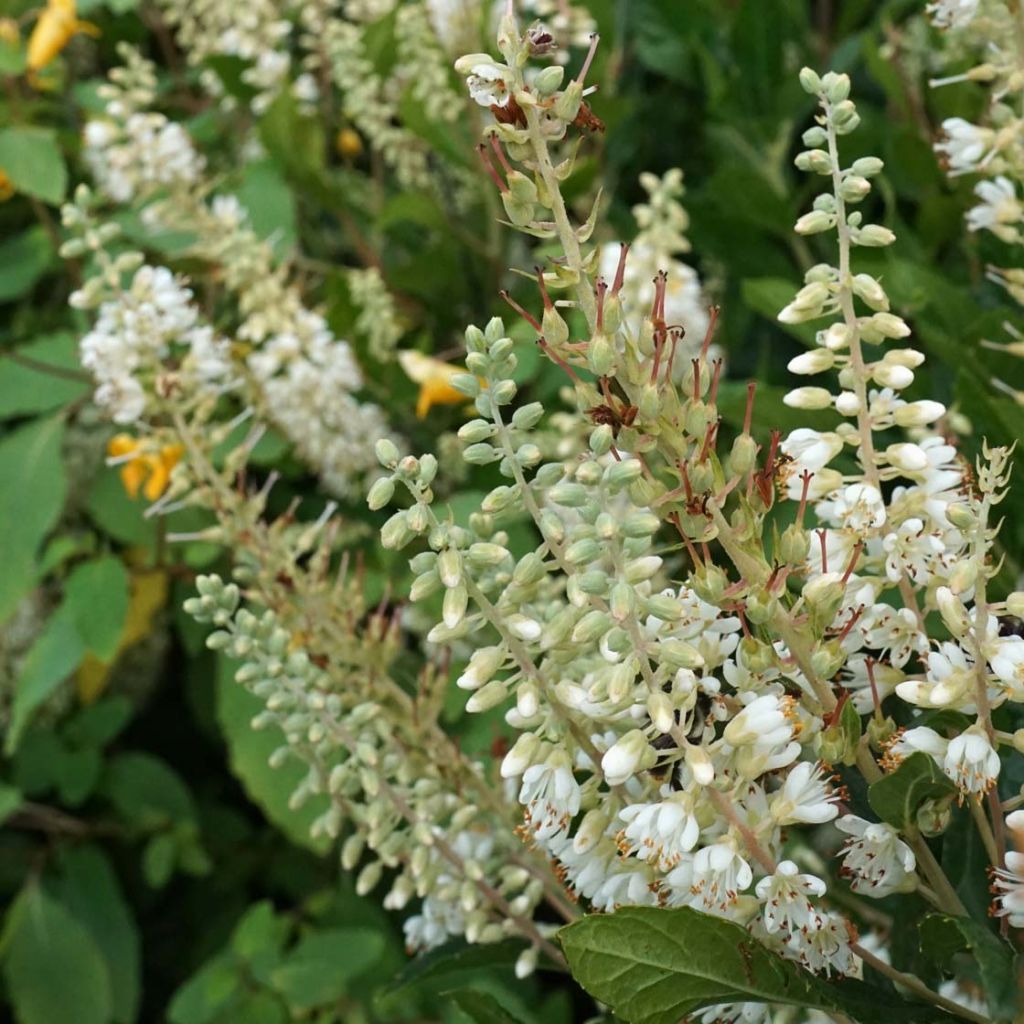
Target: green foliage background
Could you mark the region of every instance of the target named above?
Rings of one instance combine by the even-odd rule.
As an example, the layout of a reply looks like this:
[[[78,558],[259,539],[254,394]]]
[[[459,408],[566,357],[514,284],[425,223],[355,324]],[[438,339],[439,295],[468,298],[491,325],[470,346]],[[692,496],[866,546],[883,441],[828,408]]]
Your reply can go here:
[[[196,76],[169,64],[152,10],[129,0],[79,4],[103,31],[98,42],[76,40],[42,89],[26,88],[17,49],[0,47],[0,162],[17,190],[0,212],[0,710],[4,734],[0,787],[1,1016],[27,1024],[98,1024],[164,1020],[177,1024],[471,1020],[555,1024],[586,1019],[593,1005],[565,979],[543,974],[526,984],[513,980],[514,947],[454,951],[408,966],[398,920],[355,893],[334,852],[306,833],[316,808],[288,809],[295,776],[265,766],[274,738],[250,731],[253,707],[179,610],[194,572],[227,565],[223,552],[195,543],[168,554],[162,533],[199,526],[182,513],[159,525],[145,518],[102,459],[110,428],[98,418],[75,358],[86,320],[66,307],[75,277],[56,255],[56,207],[84,173],[79,157],[81,126],[120,39],[132,41],[164,64],[169,110]],[[568,190],[581,201],[602,180],[614,231],[628,237],[639,171],[684,168],[695,264],[722,311],[720,337],[730,367],[720,403],[733,425],[741,418],[748,378],[760,381],[755,432],[792,427],[794,413],[782,405],[787,361],[812,336],[808,327],[783,328],[774,321],[807,267],[825,255],[791,233],[811,188],[791,166],[796,141],[812,110],[795,76],[802,64],[850,72],[863,122],[850,147],[884,158],[881,219],[898,234],[898,244],[863,260],[878,275],[929,357],[911,395],[952,403],[971,423],[961,438],[968,452],[1022,435],[1024,409],[991,388],[992,375],[1023,385],[1020,363],[977,345],[1020,317],[1003,292],[984,280],[983,266],[1014,258],[991,235],[966,236],[962,220],[971,182],[949,184],[930,149],[941,118],[980,111],[984,95],[972,86],[929,91],[925,28],[918,0],[634,0],[591,4],[603,35],[594,105],[609,131],[586,150]],[[283,253],[296,246],[319,267],[315,292],[337,333],[360,344],[342,268],[356,265],[355,233],[373,248],[410,324],[403,345],[451,354],[464,325],[500,312],[496,291],[526,254],[508,246],[485,203],[463,219],[427,193],[373,192],[365,168],[339,165],[328,130],[279,100],[257,124],[268,155],[234,170],[226,180]],[[458,409],[435,410],[425,422],[414,419],[415,386],[363,351],[371,395],[417,451],[460,422]],[[408,101],[404,120],[453,165],[472,167],[471,129],[432,124]],[[404,566],[369,543],[379,518],[356,504],[344,512],[362,534],[370,590],[381,594],[389,576],[400,593]],[[314,483],[279,439],[270,438],[257,457],[284,474],[277,502],[303,495],[315,515]],[[1024,487],[1004,507],[1005,585],[1018,577],[1024,541]],[[470,750],[486,750],[499,729],[492,716],[465,722],[455,700],[448,717]],[[554,394],[558,372],[536,359],[521,359],[524,400]],[[213,147],[232,122],[203,105],[185,116],[196,139]],[[366,30],[380,72],[395,59],[388,19]],[[174,259],[182,239],[150,237],[125,214],[124,228],[163,258]],[[481,469],[448,497],[457,512],[489,485]],[[216,67],[227,86],[245,92],[234,64]],[[0,15],[21,15],[29,3],[0,4]],[[964,891],[967,905],[980,909],[987,894]]]

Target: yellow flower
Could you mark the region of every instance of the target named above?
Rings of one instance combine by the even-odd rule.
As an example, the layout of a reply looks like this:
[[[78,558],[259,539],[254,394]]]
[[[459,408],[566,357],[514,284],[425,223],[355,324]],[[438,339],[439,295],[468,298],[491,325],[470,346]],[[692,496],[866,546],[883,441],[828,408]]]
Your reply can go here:
[[[30,72],[35,72],[47,66],[65,47],[73,36],[78,33],[86,33],[94,36],[99,34],[98,28],[91,23],[79,20],[76,15],[76,0],[48,0],[47,5],[36,22],[28,42],[26,65]]]
[[[13,184],[7,174],[0,168],[0,202],[5,202],[11,198],[15,191]]]
[[[168,487],[171,472],[180,460],[183,450],[180,444],[164,445],[155,450],[146,447],[142,441],[127,434],[118,434],[109,441],[107,452],[109,457],[120,461],[120,474],[122,483],[129,497],[135,499],[141,490],[148,501],[156,501]]]
[[[459,404],[467,401],[467,396],[453,387],[450,382],[453,376],[467,373],[465,368],[442,361],[414,350],[406,350],[398,352],[398,358],[403,370],[412,381],[421,385],[416,408],[416,416],[422,420],[433,405],[444,404]]]

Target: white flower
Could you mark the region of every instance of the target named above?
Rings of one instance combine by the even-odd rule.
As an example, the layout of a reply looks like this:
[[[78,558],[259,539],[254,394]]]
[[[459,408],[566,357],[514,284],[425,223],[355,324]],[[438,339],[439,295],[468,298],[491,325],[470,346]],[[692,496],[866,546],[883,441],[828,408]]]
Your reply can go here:
[[[900,838],[896,829],[885,823],[872,823],[853,815],[846,815],[835,822],[838,828],[852,837],[844,846],[842,853],[843,861],[842,874],[850,878],[851,888],[856,892],[879,898],[897,892],[912,891],[918,882],[914,873],[916,862],[913,852]]]
[[[733,840],[723,840],[702,848],[694,855],[692,868],[691,901],[695,906],[708,911],[726,912],[737,900],[740,894],[749,889],[753,879],[752,868],[738,852]]]
[[[1005,866],[996,871],[993,881],[993,889],[995,893],[995,916],[1008,917],[1010,926],[1014,928],[1024,928],[1024,853],[1008,851],[1005,858]]]
[[[572,818],[580,809],[580,789],[572,770],[568,755],[565,751],[556,748],[543,763],[532,765],[525,770],[518,799],[526,808],[526,814],[530,826],[538,838],[543,840],[565,833]]]
[[[505,66],[489,61],[482,61],[472,65],[467,78],[467,84],[472,99],[481,106],[488,107],[495,105],[501,107],[506,106],[510,99],[508,80],[511,76],[510,70]]]
[[[927,11],[931,16],[933,23],[940,28],[963,28],[973,19],[977,12],[979,5],[979,0],[935,0],[927,5]]]
[[[994,133],[991,129],[971,124],[962,118],[954,117],[942,121],[942,128],[946,139],[936,144],[935,149],[947,158],[951,174],[969,173],[985,162],[986,156],[994,139]]]
[[[899,731],[887,748],[887,759],[892,765],[897,765],[905,758],[914,753],[923,752],[933,758],[937,764],[941,765],[945,758],[949,742],[928,726]]]
[[[945,547],[941,534],[927,529],[923,520],[912,516],[899,525],[895,531],[884,535],[883,544],[885,555],[886,576],[895,583],[907,575],[913,581],[926,578],[936,558],[944,552]]]
[[[646,739],[641,731],[636,729],[617,740],[602,756],[601,768],[609,785],[618,785],[623,783],[639,769],[643,760],[649,756],[650,750]]]
[[[860,534],[878,527],[884,523],[886,518],[885,503],[879,490],[871,484],[863,483],[855,483],[846,487],[831,501],[821,502],[816,508],[819,517],[829,521],[833,525]]]
[[[620,835],[620,847],[624,853],[634,855],[666,872],[670,871],[678,865],[683,855],[693,849],[700,835],[700,828],[694,812],[692,798],[686,793],[677,793],[658,803],[627,805],[620,813],[620,818],[628,824]]]
[[[980,723],[976,723],[949,742],[943,764],[944,771],[953,780],[964,795],[983,795],[995,784],[1000,768],[999,756],[992,746],[984,728]]]
[[[850,929],[844,918],[834,913],[824,913],[813,916],[805,928],[791,934],[787,944],[789,952],[809,970],[827,974],[849,975],[855,970],[857,961],[850,947],[851,940]]]
[[[723,735],[726,742],[737,750],[736,768],[746,778],[756,778],[768,771],[775,770],[792,763],[799,754],[799,745],[794,739],[799,728],[794,698],[770,694],[765,694],[756,698],[739,712],[726,726]]]
[[[822,432],[809,428],[796,428],[781,442],[780,449],[794,461],[787,479],[788,495],[792,500],[799,500],[803,490],[802,472],[807,471],[813,475],[807,494],[813,501],[824,497],[841,483],[841,477],[833,471],[823,472],[827,466],[843,449],[843,441],[839,434],[832,432]]]
[[[960,709],[973,709],[973,667],[960,647],[954,643],[942,642],[939,650],[930,652],[927,657],[928,669],[926,680],[908,680],[897,685],[896,691],[901,698],[915,705],[926,707],[954,707]]]
[[[1019,702],[1024,701],[1024,638],[1013,636],[999,639],[993,646],[993,650],[989,660],[991,670],[1003,685],[1010,700]]]
[[[791,769],[781,790],[772,796],[770,803],[772,817],[780,826],[798,823],[819,824],[832,820],[838,812],[835,804],[838,798],[830,789],[828,782],[823,776],[820,766],[809,762],[800,762]]]
[[[975,187],[975,193],[983,202],[971,209],[965,214],[969,230],[974,231],[985,229],[990,230],[1003,241],[1012,244],[1020,238],[1020,232],[1016,226],[1024,217],[1024,208],[1016,196],[1014,183],[1007,177],[1000,175],[991,180],[980,181]]]
[[[764,923],[766,931],[771,934],[781,931],[789,933],[808,927],[812,918],[818,915],[809,898],[824,896],[826,889],[825,883],[814,875],[800,873],[793,861],[786,860],[779,863],[774,874],[764,877],[756,884],[756,894],[764,905]]]

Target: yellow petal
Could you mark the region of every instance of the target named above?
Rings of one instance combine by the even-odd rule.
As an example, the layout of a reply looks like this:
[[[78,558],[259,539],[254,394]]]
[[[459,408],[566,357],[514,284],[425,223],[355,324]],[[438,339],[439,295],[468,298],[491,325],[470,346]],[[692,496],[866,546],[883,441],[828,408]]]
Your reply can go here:
[[[116,458],[137,450],[141,447],[140,442],[136,438],[129,434],[125,433],[114,435],[109,441],[107,447],[107,453],[109,457]]]
[[[124,488],[129,497],[133,500],[137,498],[140,489],[148,474],[145,464],[141,458],[134,458],[129,462],[125,463],[120,469],[120,477]]]

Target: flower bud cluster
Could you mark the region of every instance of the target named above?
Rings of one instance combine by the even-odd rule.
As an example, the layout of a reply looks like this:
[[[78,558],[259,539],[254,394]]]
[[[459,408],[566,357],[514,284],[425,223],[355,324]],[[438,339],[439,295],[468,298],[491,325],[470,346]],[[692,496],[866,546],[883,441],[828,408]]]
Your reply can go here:
[[[426,679],[415,699],[389,677],[387,667],[397,655],[402,640],[394,620],[366,609],[361,579],[344,574],[332,579],[331,554],[336,533],[328,513],[310,525],[290,518],[264,523],[265,493],[252,498],[220,483],[210,468],[208,485],[222,489],[223,539],[236,552],[235,582],[226,583],[217,576],[198,576],[197,595],[186,602],[186,612],[214,629],[206,643],[237,663],[235,678],[264,703],[253,728],[279,730],[284,744],[271,755],[272,766],[297,758],[309,769],[291,797],[293,809],[312,800],[321,810],[310,827],[313,835],[338,840],[342,864],[348,871],[359,867],[357,890],[366,894],[387,877],[386,907],[397,911],[416,905],[404,929],[410,950],[429,948],[457,935],[473,942],[495,942],[512,935],[523,935],[531,942],[520,967],[527,972],[541,950],[551,951],[543,927],[531,921],[536,904],[558,885],[544,862],[522,849],[507,816],[508,808],[485,778],[483,766],[465,758],[438,728],[436,707],[422,699],[430,687]]]

